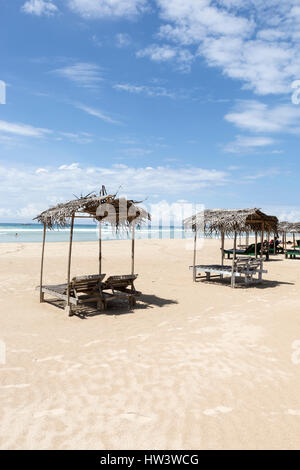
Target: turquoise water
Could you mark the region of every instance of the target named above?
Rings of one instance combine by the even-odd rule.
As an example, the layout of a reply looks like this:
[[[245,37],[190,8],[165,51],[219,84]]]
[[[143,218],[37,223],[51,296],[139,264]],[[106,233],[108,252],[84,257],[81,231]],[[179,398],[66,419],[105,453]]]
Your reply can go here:
[[[39,224],[6,224],[2,223],[0,226],[0,243],[22,243],[41,242],[43,235],[43,226]],[[173,239],[188,238],[192,237],[192,231],[184,231],[182,227],[168,227],[144,226],[140,228],[136,227],[136,239]],[[95,223],[94,225],[74,225],[73,241],[98,241],[98,227]],[[63,229],[47,230],[46,240],[50,242],[63,242],[69,240],[70,231],[68,227]],[[130,233],[124,232],[115,233],[110,227],[102,226],[102,240],[126,239],[130,239]]]

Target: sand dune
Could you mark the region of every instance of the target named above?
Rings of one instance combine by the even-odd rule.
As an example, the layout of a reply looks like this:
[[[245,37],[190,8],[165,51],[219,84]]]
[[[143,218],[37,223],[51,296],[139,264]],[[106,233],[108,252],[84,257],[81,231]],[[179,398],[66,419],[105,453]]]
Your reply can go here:
[[[188,268],[193,257],[184,240],[144,240],[136,243],[136,272],[140,273],[136,286],[144,295],[134,311],[128,311],[127,305],[116,305],[102,314],[90,311],[88,316],[65,317],[64,311],[48,304],[39,304],[38,294],[33,290],[39,281],[40,245],[0,244],[1,267],[0,278],[0,339],[6,343],[6,364],[0,364],[0,449],[230,449],[299,448],[300,418],[300,355],[297,351],[300,334],[300,260],[285,260],[280,255],[264,265],[269,271],[262,287],[232,289],[215,283],[193,283]],[[130,266],[130,247],[127,241],[105,242],[103,268],[107,274],[128,273]],[[45,283],[65,282],[67,266],[67,245],[63,243],[46,245]],[[74,243],[73,275],[97,273],[97,243]],[[219,261],[219,241],[208,240],[198,254],[198,259],[206,263]]]

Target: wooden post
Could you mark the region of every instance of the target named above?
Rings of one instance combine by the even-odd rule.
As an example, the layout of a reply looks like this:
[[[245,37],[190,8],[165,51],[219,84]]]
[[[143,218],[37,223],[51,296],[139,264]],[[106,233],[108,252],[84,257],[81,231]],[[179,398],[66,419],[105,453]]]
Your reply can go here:
[[[248,248],[249,242],[249,232],[247,232],[246,235],[246,244]]]
[[[295,250],[295,233],[293,233],[293,247]]]
[[[42,291],[43,283],[43,276],[44,258],[45,245],[46,233],[46,224],[44,223],[43,235],[42,254],[41,262],[40,281],[40,302],[41,304],[44,300],[44,295]]]
[[[221,264],[223,267],[224,263],[224,241],[225,235],[223,231],[221,233]]]
[[[99,221],[99,274],[102,274],[102,228],[101,221]]]
[[[235,274],[234,276],[235,269],[236,251],[237,234],[235,230],[234,235],[234,241],[233,252],[232,269],[231,283],[231,287],[234,288],[235,286]]]
[[[74,220],[74,216],[73,214],[71,221],[70,235],[69,248],[68,264],[67,283],[67,304],[65,309],[69,316],[71,315],[70,298],[70,286],[71,266],[72,248],[73,238]]]
[[[194,245],[193,262],[193,281],[196,282],[196,256],[197,238],[197,227],[195,227],[194,241]]]
[[[276,235],[274,231],[274,238],[272,239],[274,239],[273,254],[276,254],[276,242],[275,237]]]
[[[257,260],[257,231],[255,231],[255,257]]]
[[[133,220],[132,225],[132,254],[131,259],[132,257],[131,268],[131,273],[133,276],[134,272],[134,267],[135,249],[135,223]]]
[[[261,260],[263,257],[264,246],[263,248],[264,241],[264,222],[262,222],[261,238],[261,245],[260,256]]]

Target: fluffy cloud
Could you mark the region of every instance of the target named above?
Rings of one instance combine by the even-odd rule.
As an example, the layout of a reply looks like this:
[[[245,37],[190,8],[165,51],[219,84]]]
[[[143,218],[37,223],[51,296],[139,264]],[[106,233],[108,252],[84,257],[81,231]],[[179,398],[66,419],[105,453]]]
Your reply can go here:
[[[72,194],[81,194],[99,190],[101,184],[105,184],[108,190],[114,191],[121,186],[123,194],[128,193],[131,197],[144,198],[154,194],[158,196],[174,195],[178,194],[178,187],[183,192],[195,193],[199,198],[199,190],[206,187],[225,184],[229,174],[223,171],[211,170],[194,167],[173,168],[169,167],[129,167],[125,165],[116,165],[110,168],[100,167],[82,167],[77,163],[62,165],[58,168],[54,167],[18,167],[0,166],[0,196],[2,201],[8,202],[2,206],[5,210],[14,213],[22,211],[29,207],[35,208],[29,216],[34,216],[39,210],[63,200],[68,200]]]
[[[239,128],[253,132],[274,133],[282,132],[294,134],[300,134],[300,129],[299,123],[300,117],[300,108],[296,106],[287,104],[283,104],[272,106],[256,101],[242,101],[237,105],[236,109],[226,115],[225,119]]]
[[[154,44],[142,50],[138,51],[136,55],[138,58],[149,57],[152,61],[159,62],[169,62],[173,61],[177,64],[177,68],[181,70],[186,72],[190,71],[191,65],[194,59],[194,57],[188,49],[173,47],[166,45],[159,46]]]
[[[80,14],[82,17],[90,19],[105,18],[109,17],[113,18],[128,17],[133,17],[144,11],[146,4],[146,0],[69,0],[68,3],[70,8],[76,13]]]
[[[244,136],[238,135],[233,143],[232,141],[224,147],[224,151],[231,153],[243,153],[252,152],[256,150],[260,150],[264,148],[275,144],[276,142],[275,140],[269,137],[259,136]]]
[[[51,16],[59,11],[58,10],[57,6],[51,1],[45,0],[29,0],[24,3],[24,4],[21,9],[24,13],[31,14],[39,16],[45,15],[47,16]]]
[[[286,93],[290,92],[290,85],[292,81],[300,77],[300,9],[298,0],[287,0],[280,2],[257,0],[184,0],[156,0],[160,11],[160,16],[164,22],[159,31],[159,36],[164,42],[168,41],[176,47],[189,47],[192,55],[204,57],[209,65],[220,68],[224,74],[231,78],[240,80],[248,88],[261,95],[268,94]],[[147,54],[152,60],[156,60],[156,54]],[[162,47],[167,48],[168,44]],[[157,48],[161,47],[158,43]]]

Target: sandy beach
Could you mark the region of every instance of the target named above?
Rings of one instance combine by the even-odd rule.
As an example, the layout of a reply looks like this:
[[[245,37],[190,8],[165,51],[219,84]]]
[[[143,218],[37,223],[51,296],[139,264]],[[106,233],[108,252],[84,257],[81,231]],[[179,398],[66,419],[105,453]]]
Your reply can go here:
[[[135,286],[144,293],[135,310],[129,311],[126,305],[116,304],[104,313],[91,312],[86,316],[67,317],[63,310],[46,303],[40,305],[38,293],[34,289],[39,282],[41,245],[37,244],[0,244],[0,340],[6,344],[6,363],[0,365],[0,449],[289,449],[299,449],[300,421],[300,355],[297,351],[297,339],[300,350],[300,260],[284,260],[282,255],[273,256],[264,266],[269,271],[262,286],[231,289],[228,285],[212,283],[193,283],[191,273],[188,268],[192,261],[192,254],[185,240],[141,240],[136,243],[136,272],[140,274]],[[103,243],[103,270],[108,274],[127,274],[130,270],[130,241],[113,241]],[[66,281],[68,244],[51,243],[46,246],[45,283],[60,283]],[[74,243],[72,275],[97,273],[97,243]],[[207,240],[198,253],[198,261],[205,263],[220,262],[219,240]]]

